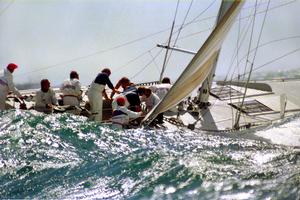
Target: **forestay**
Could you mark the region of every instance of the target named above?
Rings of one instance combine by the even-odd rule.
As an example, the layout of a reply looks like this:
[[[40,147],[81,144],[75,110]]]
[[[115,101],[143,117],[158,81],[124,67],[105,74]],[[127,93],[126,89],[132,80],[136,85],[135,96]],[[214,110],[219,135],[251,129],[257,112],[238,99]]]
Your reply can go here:
[[[243,4],[243,1],[239,0],[235,0],[232,4],[226,13],[219,22],[208,38],[191,61],[172,87],[167,94],[146,116],[143,121],[143,123],[147,124],[151,122],[158,114],[164,112],[173,107],[177,105],[180,101],[186,97],[197,87],[202,84],[210,72],[218,55],[218,51],[220,50],[222,43],[230,29],[233,23]]]

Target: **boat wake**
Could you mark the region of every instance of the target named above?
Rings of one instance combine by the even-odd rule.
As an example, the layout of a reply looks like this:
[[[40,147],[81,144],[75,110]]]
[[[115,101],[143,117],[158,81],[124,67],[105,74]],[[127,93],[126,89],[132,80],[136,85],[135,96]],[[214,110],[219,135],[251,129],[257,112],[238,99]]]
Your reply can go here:
[[[300,115],[298,114],[292,117],[288,118],[287,118],[266,128],[266,129],[259,131],[256,132],[255,135],[268,139],[270,141],[275,144],[281,144],[289,146],[294,146],[300,148]]]
[[[300,181],[300,152],[292,147],[272,144],[262,141],[223,137],[192,132],[134,129],[123,131],[111,129],[111,127],[88,121],[84,117],[74,116],[67,114],[46,115],[32,111],[11,110],[1,112],[0,127],[0,196],[4,199],[18,199],[22,198],[41,199],[73,199],[77,198],[84,199],[225,199],[298,199],[300,195],[299,185]],[[300,117],[296,117],[282,124],[257,132],[256,134],[276,132],[298,130]]]

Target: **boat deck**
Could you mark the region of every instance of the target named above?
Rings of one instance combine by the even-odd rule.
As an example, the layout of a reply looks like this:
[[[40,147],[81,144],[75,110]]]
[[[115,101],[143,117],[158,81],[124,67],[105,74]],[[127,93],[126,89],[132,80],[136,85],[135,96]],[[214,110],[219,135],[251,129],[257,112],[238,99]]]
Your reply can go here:
[[[255,87],[249,88],[247,91],[242,109],[241,106],[242,99],[245,88],[240,86],[226,85],[226,87],[221,86],[217,86],[211,91],[215,91],[210,95],[210,103],[211,105],[203,109],[198,109],[196,104],[193,102],[193,109],[187,109],[188,105],[192,101],[184,103],[184,108],[181,112],[175,111],[169,111],[165,112],[165,123],[162,125],[158,125],[159,128],[170,130],[182,130],[186,131],[189,129],[210,132],[215,134],[220,133],[224,134],[234,132],[239,133],[243,130],[252,130],[261,127],[265,127],[279,121],[280,119],[300,113],[300,93],[297,91],[300,84],[300,80],[298,81],[286,81],[282,86],[282,82],[275,82],[267,83],[271,86],[272,90],[265,91],[254,89]],[[21,93],[28,96],[27,101],[26,99],[27,108],[34,107],[33,97],[36,90],[26,90]],[[105,101],[104,102],[104,110],[103,117],[105,121],[110,121],[111,113],[110,103]],[[239,131],[233,129],[235,122],[238,109],[242,111],[239,123],[240,129]],[[300,146],[300,133],[293,136],[297,139],[293,139],[293,146]],[[11,99],[8,102],[10,107],[18,108],[19,104]],[[87,102],[87,96],[83,95],[82,107],[84,107],[85,102]],[[269,136],[262,138],[269,140],[273,139],[275,135]],[[280,97],[284,94],[286,97],[286,101],[282,101],[283,97]],[[283,140],[281,139],[275,142],[280,144]],[[57,97],[59,97],[59,90],[56,91]],[[236,136],[240,134],[235,134]]]
[[[300,112],[300,102],[297,98],[297,94],[300,97],[296,91],[291,89],[280,89],[280,84],[275,84],[275,90],[269,91],[264,91],[253,89],[248,89],[242,110],[239,124],[241,128],[239,131],[233,129],[236,119],[237,111],[242,109],[240,107],[242,100],[242,95],[238,95],[237,93],[241,94],[245,91],[243,87],[233,86],[225,86],[232,89],[226,91],[238,91],[235,96],[231,98],[222,93],[221,98],[215,94],[211,95],[210,100],[211,105],[205,109],[196,109],[192,111],[181,111],[179,117],[177,113],[171,112],[166,112],[165,117],[171,119],[164,124],[166,128],[175,130],[181,127],[187,128],[188,127],[209,132],[220,133],[224,134],[228,132],[231,136],[234,131],[236,136],[241,134],[238,134],[244,130],[253,130],[268,126],[278,122],[284,117],[292,116]],[[294,137],[290,140],[282,140],[283,135],[278,136],[269,134],[266,136],[262,134],[256,136],[252,134],[253,137],[257,137],[280,144],[285,144],[300,147],[300,133],[285,135],[286,138]],[[295,87],[291,87],[295,89],[299,86],[300,81],[288,84]],[[287,96],[286,101],[282,101],[282,96]],[[220,90],[220,85],[219,88],[213,90],[217,91]],[[281,139],[273,141],[276,137]],[[250,137],[247,134],[242,137]],[[178,121],[177,125],[173,121]]]

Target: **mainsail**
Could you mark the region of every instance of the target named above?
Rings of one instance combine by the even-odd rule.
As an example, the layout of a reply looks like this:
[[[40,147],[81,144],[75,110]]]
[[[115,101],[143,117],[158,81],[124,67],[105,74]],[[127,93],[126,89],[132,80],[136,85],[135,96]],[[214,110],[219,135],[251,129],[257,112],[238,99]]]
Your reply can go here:
[[[226,13],[219,22],[213,31],[205,42],[180,76],[164,98],[144,117],[143,123],[147,124],[151,122],[158,114],[166,111],[175,106],[183,99],[189,95],[195,88],[199,87],[207,77],[211,71],[215,61],[217,57],[223,41],[224,40],[243,4],[243,1],[239,0],[235,0],[232,4]]]
[[[203,104],[203,103],[206,104],[209,100],[209,91],[211,90],[213,79],[214,78],[217,65],[217,62],[218,58],[217,58],[214,63],[212,69],[210,73],[202,84],[199,95],[198,96],[198,101]],[[233,3],[233,1],[223,0],[220,7],[219,13],[217,18],[216,25],[218,24],[218,23],[226,13]]]

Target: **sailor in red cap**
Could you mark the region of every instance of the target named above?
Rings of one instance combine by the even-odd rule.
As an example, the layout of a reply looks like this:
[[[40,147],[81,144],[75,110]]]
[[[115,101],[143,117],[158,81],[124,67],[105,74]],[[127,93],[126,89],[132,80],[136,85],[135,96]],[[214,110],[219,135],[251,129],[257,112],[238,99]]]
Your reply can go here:
[[[55,93],[51,88],[50,85],[50,81],[47,79],[42,79],[40,85],[41,83],[41,89],[38,91],[36,91],[35,100],[35,110],[49,114],[53,112],[53,106],[55,106],[57,105],[57,101]]]
[[[125,106],[129,104],[125,96],[121,95],[120,95],[114,99],[117,104],[117,105],[114,110],[113,108],[112,118],[112,122],[115,128],[123,128],[127,126],[128,126],[129,122],[131,119],[135,119],[142,116],[143,114],[143,112],[135,112],[130,110]]]
[[[13,79],[13,75],[12,75],[14,71],[18,66],[17,65],[13,63],[9,63],[5,69],[0,70],[0,110],[4,110],[6,109],[5,104],[6,98],[9,93],[9,92],[13,92],[17,97],[22,98],[22,96],[15,86],[14,87]]]

